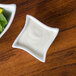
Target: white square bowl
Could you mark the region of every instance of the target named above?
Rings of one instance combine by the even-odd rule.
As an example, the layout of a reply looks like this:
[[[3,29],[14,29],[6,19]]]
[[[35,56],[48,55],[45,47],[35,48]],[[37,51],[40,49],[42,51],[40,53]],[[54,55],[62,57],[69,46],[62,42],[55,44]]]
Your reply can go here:
[[[12,46],[13,48],[17,48],[22,49],[26,51],[36,58],[42,62],[45,62],[46,58],[46,54],[50,46],[56,37],[59,31],[59,30],[60,29],[56,28],[49,27],[42,23],[40,21],[33,17],[29,15],[26,16],[26,21],[25,25],[23,29],[19,35],[14,42]],[[33,30],[30,28],[35,28]],[[22,39],[23,38],[25,39]]]
[[[9,28],[14,18],[16,10],[16,4],[0,4],[0,7],[3,8],[11,13],[10,18],[7,25],[6,26],[3,31],[0,35],[0,39],[2,37]]]

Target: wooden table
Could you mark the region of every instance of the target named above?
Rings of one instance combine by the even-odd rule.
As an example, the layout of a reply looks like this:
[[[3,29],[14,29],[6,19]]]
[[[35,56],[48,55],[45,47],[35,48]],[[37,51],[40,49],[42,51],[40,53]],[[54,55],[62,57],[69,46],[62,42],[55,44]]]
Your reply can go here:
[[[0,39],[0,76],[76,76],[76,0],[0,0],[0,3],[8,4],[9,3],[16,3],[17,5],[17,11],[13,22],[11,26],[4,36]],[[57,37],[53,43],[50,47],[47,53],[47,58],[45,63],[43,63],[39,61],[29,54],[23,50],[12,48],[12,45],[14,41],[18,35],[21,31],[24,26],[26,17],[26,14],[29,14],[35,17],[47,25],[52,27],[56,27],[60,29],[60,31]]]

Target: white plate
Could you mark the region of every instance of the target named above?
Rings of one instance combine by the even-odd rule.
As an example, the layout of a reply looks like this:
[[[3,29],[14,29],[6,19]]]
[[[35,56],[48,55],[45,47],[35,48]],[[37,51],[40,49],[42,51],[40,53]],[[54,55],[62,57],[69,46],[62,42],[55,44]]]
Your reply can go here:
[[[49,27],[42,23],[40,21],[33,17],[29,15],[27,15],[26,18],[26,22],[24,27],[22,31],[16,39],[13,44],[12,47],[22,49],[26,51],[36,58],[42,62],[45,62],[46,58],[46,54],[50,46],[56,37],[59,31],[59,30],[60,29],[56,28]],[[19,43],[19,41],[22,37],[25,38],[21,40],[23,41]],[[31,30],[32,27],[33,29],[33,26],[35,30]],[[33,21],[35,23],[37,23],[32,25]],[[30,30],[29,27],[29,26],[31,26]],[[39,27],[39,31],[38,29]],[[39,38],[40,36],[40,40]],[[35,28],[36,27],[38,28]]]
[[[11,15],[9,21],[4,30],[0,35],[0,38],[3,36],[10,26],[14,18],[16,10],[16,4],[0,4],[0,8],[1,7],[10,12],[11,12]]]

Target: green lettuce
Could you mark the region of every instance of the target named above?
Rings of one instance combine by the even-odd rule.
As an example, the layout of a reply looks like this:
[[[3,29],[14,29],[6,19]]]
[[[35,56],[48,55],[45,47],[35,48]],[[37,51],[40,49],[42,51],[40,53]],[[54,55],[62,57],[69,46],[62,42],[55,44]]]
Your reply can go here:
[[[8,22],[4,15],[2,14],[0,14],[0,33],[1,33],[7,24]]]
[[[3,29],[0,23],[0,34],[3,30]]]

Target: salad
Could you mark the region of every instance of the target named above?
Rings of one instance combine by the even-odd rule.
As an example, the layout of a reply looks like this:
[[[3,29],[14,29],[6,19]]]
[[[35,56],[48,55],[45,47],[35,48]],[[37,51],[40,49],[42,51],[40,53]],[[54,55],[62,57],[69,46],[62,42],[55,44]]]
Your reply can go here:
[[[4,12],[5,12],[3,8],[0,8],[0,34],[1,34],[8,23],[8,22],[4,14]]]

